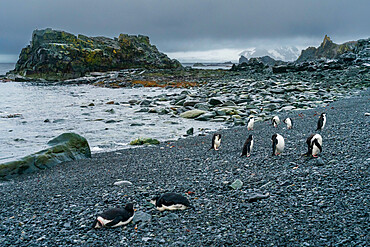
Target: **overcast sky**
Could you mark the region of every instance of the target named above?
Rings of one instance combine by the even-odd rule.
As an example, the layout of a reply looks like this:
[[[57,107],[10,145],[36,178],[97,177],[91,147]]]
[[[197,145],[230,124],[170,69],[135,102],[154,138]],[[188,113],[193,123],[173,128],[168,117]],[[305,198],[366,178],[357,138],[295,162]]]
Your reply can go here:
[[[269,0],[185,0],[181,1],[173,0],[43,0],[0,0],[0,61],[5,62],[4,58],[16,60],[21,49],[29,44],[33,30],[50,27],[54,29],[63,30],[76,34],[83,34],[91,36],[100,36],[117,37],[120,33],[139,34],[148,35],[155,46],[172,57],[191,56],[199,59],[216,54],[225,61],[238,58],[238,54],[244,49],[257,46],[264,46],[268,48],[276,46],[295,45],[300,47],[319,46],[325,34],[329,35],[334,42],[338,43],[370,37],[370,0],[353,0],[349,1],[339,0]]]

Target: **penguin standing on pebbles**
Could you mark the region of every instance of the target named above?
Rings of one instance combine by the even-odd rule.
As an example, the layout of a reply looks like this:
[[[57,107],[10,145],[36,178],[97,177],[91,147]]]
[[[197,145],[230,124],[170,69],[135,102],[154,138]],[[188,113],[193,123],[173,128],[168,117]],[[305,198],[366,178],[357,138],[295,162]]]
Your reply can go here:
[[[157,210],[161,211],[168,210],[184,210],[188,208],[192,208],[195,209],[190,203],[188,199],[180,194],[170,192],[164,194],[160,196],[155,197],[150,200],[151,203],[156,206]]]
[[[253,147],[254,139],[253,141],[253,136],[251,135],[249,135],[248,139],[245,141],[242,152],[241,157],[245,155],[248,157],[252,154],[251,153]]]
[[[317,154],[322,152],[322,136],[319,134],[312,134],[311,136],[307,138],[306,142],[308,146],[308,150],[307,155],[311,155],[316,158],[317,156],[318,158]]]
[[[317,127],[316,131],[319,130],[320,130],[324,129],[326,122],[326,113],[322,113],[319,118],[317,125]]]
[[[277,134],[274,134],[272,137],[272,146],[273,154],[272,152],[273,157],[275,154],[276,156],[282,153],[284,149],[285,145],[285,143],[284,139],[281,135]]]
[[[293,123],[292,119],[288,117],[289,118],[286,118],[283,122],[287,124],[287,129],[292,129],[293,125]]]
[[[253,117],[251,118],[250,118],[247,125],[247,129],[249,130],[253,130],[254,126],[254,121],[255,121]]]
[[[280,122],[280,120],[278,116],[274,116],[272,119],[272,123],[275,128],[277,127]]]
[[[218,150],[221,144],[221,134],[217,133],[216,132],[213,136],[212,141],[212,145],[210,149],[208,150],[215,149],[213,150]]]
[[[131,222],[134,216],[134,212],[133,203],[129,203],[124,207],[126,208],[116,208],[110,209],[98,215],[93,224],[93,228],[114,227],[123,226],[121,225],[126,225],[130,222]]]

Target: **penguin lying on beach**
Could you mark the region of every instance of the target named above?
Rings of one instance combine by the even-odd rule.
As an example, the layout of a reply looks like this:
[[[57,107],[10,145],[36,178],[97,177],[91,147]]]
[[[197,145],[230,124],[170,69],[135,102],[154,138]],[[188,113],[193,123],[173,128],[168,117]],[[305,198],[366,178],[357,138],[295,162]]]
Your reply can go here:
[[[293,125],[293,123],[292,119],[288,117],[289,118],[286,118],[283,122],[287,124],[287,129],[292,129]]]
[[[150,200],[151,203],[156,206],[157,210],[161,211],[168,210],[184,210],[188,208],[192,208],[195,209],[190,203],[188,199],[185,197],[179,194],[171,192],[164,194],[160,196],[155,197]]]
[[[218,150],[221,144],[221,134],[217,133],[216,132],[213,136],[212,141],[212,145],[210,149],[208,150],[215,149],[213,150]]]
[[[306,142],[308,146],[308,150],[307,154],[308,156],[311,155],[314,157],[318,157],[317,154],[322,152],[322,136],[319,134],[312,134],[311,136],[307,138]]]
[[[252,154],[251,153],[253,146],[254,142],[253,137],[252,135],[249,135],[248,139],[245,141],[242,152],[241,157],[245,155],[248,157]]]
[[[320,130],[324,129],[326,122],[326,113],[322,113],[319,118],[317,125],[317,129],[315,130]]]
[[[276,128],[280,122],[280,120],[278,116],[274,116],[271,121],[272,121],[273,126]]]
[[[126,208],[116,208],[110,209],[98,215],[93,224],[93,228],[114,227],[123,226],[121,225],[126,225],[130,222],[131,222],[134,216],[134,212],[133,203],[129,203],[124,207]]]
[[[273,152],[272,155],[278,155],[282,153],[284,149],[285,145],[284,139],[281,135],[277,134],[274,134],[272,137],[272,148]]]
[[[253,117],[248,120],[247,129],[249,130],[253,130],[254,126],[254,121],[255,121]]]

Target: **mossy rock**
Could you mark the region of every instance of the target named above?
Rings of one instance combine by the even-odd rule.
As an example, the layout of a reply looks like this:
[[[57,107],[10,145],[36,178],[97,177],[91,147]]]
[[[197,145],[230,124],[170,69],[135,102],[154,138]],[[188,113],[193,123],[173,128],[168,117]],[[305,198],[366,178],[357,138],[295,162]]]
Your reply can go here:
[[[161,143],[156,139],[150,138],[138,138],[130,142],[130,145],[145,145],[143,144],[150,145],[157,145]]]
[[[8,178],[16,175],[35,172],[41,170],[52,167],[60,163],[67,161],[71,161],[80,159],[91,158],[91,153],[89,145],[86,139],[78,134],[72,133],[65,133],[47,142],[50,148],[43,150],[31,155],[29,155],[18,160],[0,164],[0,179]]]
[[[35,78],[42,78],[48,80],[65,80],[82,76],[91,71],[106,71],[133,68],[166,69],[173,69],[182,68],[182,65],[176,60],[171,59],[157,49],[154,45],[150,44],[149,37],[140,35],[131,35],[121,34],[118,39],[114,39],[103,37],[87,37],[83,35],[76,36],[72,34],[62,31],[49,29],[35,30],[32,35],[32,39],[30,45],[22,49],[19,59],[12,73]]]

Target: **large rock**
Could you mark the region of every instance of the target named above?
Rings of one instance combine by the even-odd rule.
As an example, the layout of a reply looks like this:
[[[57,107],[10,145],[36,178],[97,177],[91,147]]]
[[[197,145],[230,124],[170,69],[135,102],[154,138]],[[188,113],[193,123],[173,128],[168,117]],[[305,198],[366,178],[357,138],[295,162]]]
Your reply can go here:
[[[308,47],[306,50],[302,50],[301,54],[297,60],[296,62],[299,63],[306,61],[310,61],[315,60],[322,58],[331,59],[337,58],[341,55],[347,52],[353,52],[355,49],[357,45],[357,41],[352,41],[341,44],[336,44],[332,42],[330,38],[326,34],[324,38],[324,39],[320,46],[318,48],[312,47]]]
[[[38,152],[15,161],[0,164],[0,179],[1,179],[20,174],[30,173],[52,167],[62,162],[76,160],[80,159],[91,158],[91,153],[89,145],[86,139],[78,134],[72,133],[64,133],[48,142],[49,148]]]
[[[74,78],[84,76],[87,72],[116,70],[139,67],[164,69],[181,68],[181,64],[176,60],[172,60],[158,50],[155,46],[150,44],[149,37],[140,35],[136,36],[134,35],[120,34],[118,38],[113,39],[104,37],[89,37],[82,35],[77,36],[63,31],[57,31],[49,28],[42,30],[35,30],[32,35],[32,41],[27,47],[23,48],[20,55],[14,71],[12,73],[34,78],[43,78],[49,80],[54,80]]]
[[[247,60],[249,59],[244,56],[242,54],[241,57],[239,59],[239,64],[246,63],[248,63],[249,60]]]
[[[180,117],[187,118],[195,118],[205,113],[206,111],[195,109],[194,110],[190,110],[182,113],[181,112]]]

